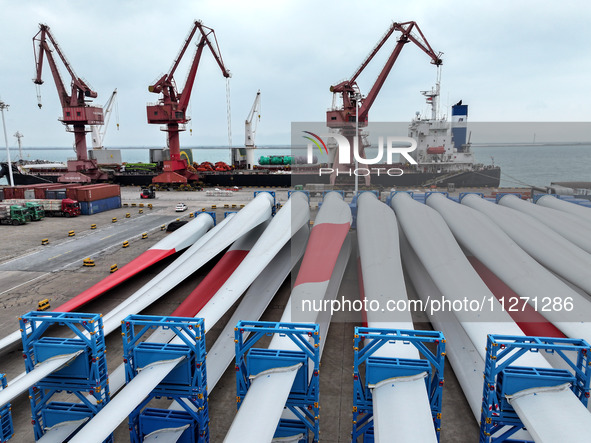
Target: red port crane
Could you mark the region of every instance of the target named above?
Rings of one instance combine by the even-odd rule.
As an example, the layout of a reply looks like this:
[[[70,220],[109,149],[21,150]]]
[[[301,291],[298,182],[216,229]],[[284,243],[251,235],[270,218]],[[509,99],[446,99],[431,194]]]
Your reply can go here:
[[[195,21],[193,26],[173,64],[169,72],[163,76],[147,89],[151,92],[163,95],[156,104],[147,104],[147,118],[149,124],[162,124],[167,126],[162,130],[168,132],[168,144],[170,155],[170,160],[164,162],[164,172],[153,179],[153,183],[185,183],[189,180],[196,180],[198,176],[187,169],[188,165],[186,159],[181,159],[180,153],[179,132],[185,130],[183,125],[191,119],[187,114],[187,109],[203,49],[207,46],[211,51],[225,78],[229,78],[230,74],[223,62],[214,30],[203,25],[201,21]],[[185,85],[183,90],[179,92],[174,79],[175,72],[191,41],[196,34],[201,35],[200,40],[196,43],[197,48],[191,64]]]
[[[327,111],[327,127],[340,129],[342,134],[349,140],[352,150],[357,118],[359,127],[366,127],[368,123],[368,114],[383,85],[405,44],[411,41],[429,56],[432,64],[439,66],[443,63],[441,58],[442,52],[435,53],[415,21],[401,23],[393,22],[381,39],[361,64],[350,79],[330,87],[330,91],[334,93],[332,110]],[[401,32],[396,45],[370,91],[365,97],[361,95],[356,81],[359,76],[395,31]],[[350,167],[350,165],[341,165],[337,158],[335,158],[334,169],[342,170]],[[364,158],[363,145],[359,143],[359,155]],[[342,106],[338,108],[336,104],[338,94],[342,100]],[[353,159],[353,151],[349,158]]]
[[[49,27],[45,24],[39,24],[40,31],[33,38],[36,69],[36,76],[33,82],[38,85],[43,84],[42,75],[44,57],[46,57],[55,83],[62,108],[63,114],[60,120],[66,127],[67,131],[74,132],[75,138],[75,148],[77,159],[68,161],[68,172],[59,178],[59,182],[89,182],[108,178],[106,174],[99,169],[96,160],[88,158],[86,139],[87,125],[104,125],[103,107],[90,105],[90,98],[96,98],[98,94],[83,80],[77,76],[51,32]],[[58,55],[71,78],[71,92],[69,93],[61,76],[54,55],[54,51]],[[42,107],[40,100],[38,106]]]

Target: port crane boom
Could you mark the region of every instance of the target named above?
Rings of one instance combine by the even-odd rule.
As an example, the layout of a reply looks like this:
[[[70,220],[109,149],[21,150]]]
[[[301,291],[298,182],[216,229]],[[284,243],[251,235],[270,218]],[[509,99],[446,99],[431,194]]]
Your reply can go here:
[[[431,58],[431,63],[437,66],[442,65],[441,52],[435,53],[415,21],[400,23],[394,22],[370,53],[361,64],[350,79],[330,87],[330,91],[336,95],[341,94],[343,106],[339,110],[335,106],[327,112],[327,126],[333,128],[351,127],[356,121],[356,112],[355,108],[358,100],[360,104],[358,115],[359,126],[367,126],[368,114],[384,83],[402,50],[407,43],[412,42],[416,45]],[[364,97],[359,94],[359,89],[356,80],[395,31],[402,32],[394,49],[377,78],[369,93]]]
[[[260,90],[258,90],[254,101],[251,109],[245,121],[245,144],[246,148],[255,146],[255,139],[258,122],[260,119]],[[253,120],[254,122],[254,129],[253,126]]]
[[[93,149],[102,149],[104,146],[104,138],[105,138],[109,123],[116,100],[117,94],[117,88],[113,92],[106,103],[103,108],[104,112],[104,125],[94,125],[91,127],[92,133],[92,145]],[[117,121],[117,128],[119,127],[119,123]]]
[[[254,157],[255,141],[257,127],[260,119],[261,92],[258,90],[251,109],[245,121],[245,139],[246,159],[247,169],[252,169],[255,161]]]
[[[410,21],[402,23],[393,22],[386,32],[355,72],[351,78],[330,87],[333,97],[332,107],[327,112],[327,127],[337,129],[349,141],[350,149],[350,159],[355,158],[354,151],[357,147],[360,158],[365,159],[364,145],[360,142],[359,128],[367,127],[368,115],[371,108],[403,48],[407,43],[412,42],[416,45],[431,58],[431,63],[439,67],[442,63],[441,52],[437,53],[430,46],[416,22]],[[401,33],[394,48],[368,94],[363,97],[356,80],[396,30]],[[341,161],[337,152],[334,158],[331,179],[331,184],[335,184],[338,176],[350,169],[351,165],[346,161]],[[370,174],[365,176],[366,187],[370,184]],[[338,105],[340,95],[342,105]]]
[[[46,58],[50,68],[57,90],[63,113],[60,119],[68,131],[74,132],[75,138],[75,148],[77,159],[73,161],[68,161],[68,173],[58,180],[62,181],[69,181],[88,182],[99,179],[104,178],[105,174],[99,170],[96,161],[88,158],[86,139],[86,125],[104,125],[103,109],[99,106],[94,106],[89,104],[91,98],[95,98],[99,95],[81,78],[76,74],[50,30],[46,24],[40,24],[38,33],[33,37],[33,41],[36,69],[36,76],[33,81],[39,87],[43,82],[42,75],[44,58]],[[61,61],[71,78],[71,89],[69,93],[60,74],[54,52],[58,55]],[[43,107],[38,93],[38,107]]]
[[[214,30],[204,25],[199,21],[195,21],[193,26],[173,63],[169,72],[157,80],[154,84],[149,86],[148,91],[162,95],[157,104],[147,104],[147,115],[148,123],[166,125],[164,129],[168,134],[168,145],[170,152],[170,160],[164,163],[165,172],[154,179],[155,182],[166,183],[186,183],[197,176],[187,170],[187,162],[180,155],[179,132],[185,129],[183,125],[191,119],[186,113],[200,60],[203,50],[207,46],[212,53],[225,78],[229,78],[230,74],[223,62]],[[200,35],[200,40],[196,43],[196,51],[192,61],[184,88],[179,91],[177,87],[174,75],[186,51],[195,35]]]

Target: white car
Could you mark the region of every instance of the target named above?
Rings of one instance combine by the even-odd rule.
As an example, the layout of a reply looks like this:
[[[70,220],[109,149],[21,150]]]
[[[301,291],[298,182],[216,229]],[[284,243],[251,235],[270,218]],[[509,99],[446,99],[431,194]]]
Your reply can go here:
[[[178,203],[175,210],[177,212],[182,212],[187,210],[188,208],[188,206],[187,205],[183,203]]]

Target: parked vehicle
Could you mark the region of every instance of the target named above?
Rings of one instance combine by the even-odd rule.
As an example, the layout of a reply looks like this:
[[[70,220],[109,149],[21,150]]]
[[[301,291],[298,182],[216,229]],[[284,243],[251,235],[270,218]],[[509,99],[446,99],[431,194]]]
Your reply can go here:
[[[175,210],[177,212],[182,212],[187,210],[188,208],[188,206],[187,205],[183,203],[178,203]]]
[[[63,199],[13,199],[5,200],[4,203],[20,205],[24,206],[32,203],[42,207],[45,216],[59,216],[74,217],[81,214],[80,205],[78,201],[67,198]]]
[[[41,204],[33,202],[25,202],[24,206],[29,212],[32,221],[38,221],[42,220],[45,216],[45,213],[44,208]]]
[[[150,186],[151,187],[142,188],[140,195],[140,198],[145,199],[152,199],[156,197],[154,188]]]
[[[0,223],[4,224],[8,224],[17,225],[24,224],[31,220],[29,212],[27,208],[17,205],[4,204],[0,204]]]

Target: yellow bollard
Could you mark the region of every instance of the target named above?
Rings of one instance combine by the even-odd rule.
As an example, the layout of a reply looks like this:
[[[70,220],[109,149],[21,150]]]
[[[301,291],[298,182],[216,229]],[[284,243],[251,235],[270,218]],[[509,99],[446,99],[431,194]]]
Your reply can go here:
[[[117,218],[115,217],[112,218],[112,223],[116,223],[117,222]]]
[[[113,264],[110,269],[110,273],[114,273],[115,272],[119,269],[118,268],[117,264]]]
[[[189,213],[189,218],[193,218],[194,217],[194,213],[190,212],[192,213]]]
[[[148,234],[146,233],[142,233],[142,237],[140,238],[145,239],[149,238],[148,237]]]
[[[91,228],[90,226],[91,230],[97,229],[95,228],[97,227],[96,224],[91,224]]]
[[[129,247],[129,240],[128,242],[127,240],[123,242],[122,247],[125,248]]]
[[[130,218],[130,213],[126,213],[125,216],[126,218]]]
[[[141,202],[139,205],[140,208],[143,208],[144,206],[143,202],[142,204]]]
[[[94,267],[95,265],[94,260],[93,260],[90,258],[85,258],[83,261],[83,266],[88,267]]]
[[[39,300],[37,311],[44,311],[50,308],[50,304],[49,299],[44,299],[40,301]]]
[[[46,238],[41,240],[41,245],[47,245],[49,243],[49,239]]]
[[[150,210],[153,209],[153,205],[152,204],[148,204],[147,206]]]
[[[139,209],[138,213],[141,214],[143,213],[143,209]]]
[[[161,232],[162,231],[166,230],[166,226],[165,225],[161,225],[160,230],[161,228]]]
[[[75,236],[75,234],[74,230],[70,230],[68,233],[69,238],[70,237]]]
[[[137,206],[136,203],[132,203],[131,205],[132,207],[136,207]]]
[[[230,207],[229,204],[224,204],[224,208],[229,208]]]

